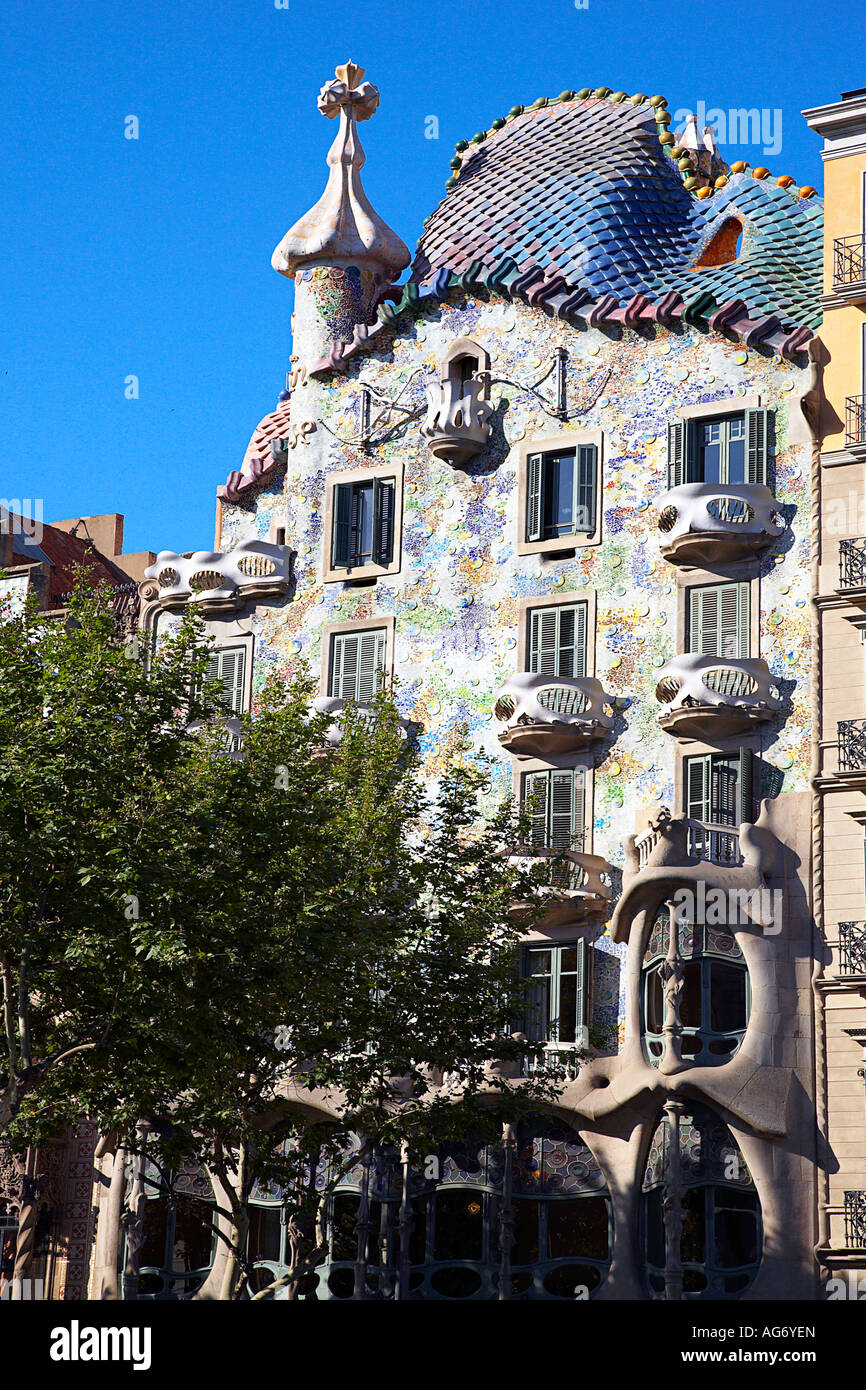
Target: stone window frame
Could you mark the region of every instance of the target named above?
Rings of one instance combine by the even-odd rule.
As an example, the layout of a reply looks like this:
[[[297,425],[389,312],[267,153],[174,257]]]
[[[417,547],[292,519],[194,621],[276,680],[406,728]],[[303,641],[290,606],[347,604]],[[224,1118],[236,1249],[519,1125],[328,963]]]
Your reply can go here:
[[[582,769],[584,773],[584,843],[581,853],[593,855],[595,770],[589,757],[571,754],[553,755],[546,758],[529,757],[514,759],[512,766],[512,795],[517,805],[522,806],[523,776],[534,772],[575,770]],[[574,931],[573,925],[569,930]]]
[[[522,440],[518,446],[517,466],[518,480],[517,553],[522,556],[537,554],[555,558],[557,554],[600,545],[602,538],[602,487],[604,472],[604,430],[579,430]],[[592,533],[580,533],[538,541],[526,541],[526,519],[528,484],[528,459],[530,455],[567,451],[580,445],[592,445],[596,447],[596,489],[595,526]]]
[[[452,341],[439,363],[439,377],[441,385],[450,380],[452,364],[459,358],[465,356],[475,358],[477,365],[475,375],[479,377],[481,385],[478,399],[485,400],[489,399],[490,355],[476,340],[464,335]]]
[[[242,648],[245,652],[244,684],[243,697],[243,709],[238,713],[250,713],[252,701],[253,671],[255,655],[255,639],[252,633],[230,635],[222,633],[218,635],[213,633],[211,628],[210,634],[218,638],[209,650],[210,656],[214,656],[221,651]]]
[[[335,635],[365,630],[385,630],[385,678],[388,682],[394,675],[395,619],[393,615],[383,616],[373,618],[331,623],[323,626],[321,638],[321,659],[320,696],[329,696],[332,653],[332,639]]]
[[[322,577],[324,583],[342,582],[351,584],[357,581],[374,579],[399,573],[402,561],[402,530],[404,479],[404,464],[401,459],[390,463],[337,471],[326,476],[323,516],[323,530]],[[335,498],[337,485],[393,479],[394,479],[394,511],[392,561],[386,566],[370,564],[350,569],[333,567],[331,558],[333,553],[333,530],[335,522]]]
[[[684,655],[687,649],[688,629],[688,590],[740,582],[749,584],[750,624],[750,659],[759,658],[761,654],[761,596],[760,581],[761,573],[760,560],[750,559],[745,564],[726,566],[726,574],[721,574],[717,570],[690,569],[686,572],[677,571],[676,652]]]
[[[582,602],[587,604],[585,671],[586,678],[596,677],[597,591],[593,588],[567,591],[555,595],[547,594],[521,599],[518,605],[517,672],[528,672],[530,644],[530,611],[542,608],[568,606]]]

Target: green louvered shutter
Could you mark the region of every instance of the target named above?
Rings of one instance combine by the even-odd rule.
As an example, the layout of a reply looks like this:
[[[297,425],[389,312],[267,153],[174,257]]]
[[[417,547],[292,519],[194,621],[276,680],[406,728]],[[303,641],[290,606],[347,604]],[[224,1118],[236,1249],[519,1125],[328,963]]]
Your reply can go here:
[[[576,965],[574,981],[575,1005],[575,1041],[580,1041],[580,1031],[588,1026],[587,991],[587,943],[584,937],[576,941]]]
[[[687,462],[686,455],[686,444],[687,440],[686,423],[682,420],[675,420],[668,423],[668,488],[672,489],[685,483]]]
[[[572,848],[580,852],[584,849],[585,833],[585,825],[586,775],[584,769],[575,769],[572,774],[573,782]]]
[[[355,698],[361,702],[369,702],[381,687],[382,673],[384,662],[384,632],[380,630],[359,634],[359,646],[357,692]]]
[[[537,772],[525,774],[523,778],[523,804],[530,817],[530,839],[533,847],[546,847],[548,840],[548,816],[547,811],[548,789],[548,772]]]
[[[700,822],[710,822],[710,755],[689,758],[686,762],[686,809],[689,817]]]
[[[696,654],[740,660],[748,657],[750,649],[749,583],[731,584],[689,588],[688,593],[689,625],[689,651]]]
[[[356,699],[358,656],[358,635],[353,633],[333,635],[330,689],[329,693],[334,697],[346,699]]]
[[[393,559],[395,484],[393,479],[374,479],[373,499],[374,563],[384,566],[389,565]]]
[[[757,808],[754,785],[755,769],[755,758],[751,750],[741,748],[739,755],[739,816],[740,822],[750,824],[754,822]]]
[[[554,606],[531,610],[530,670],[544,676],[554,676],[560,674],[558,667],[559,657],[559,612]]]
[[[220,679],[223,687],[225,703],[234,714],[243,712],[245,703],[246,648],[239,647],[219,650],[210,657],[207,673],[208,680]]]
[[[741,805],[741,781],[740,777],[741,763],[740,756],[730,757],[711,756],[711,786],[710,819],[713,824],[724,826],[736,826],[740,823]]]
[[[352,540],[351,531],[353,495],[354,490],[352,484],[339,484],[335,486],[333,539],[332,548],[332,568],[348,568],[351,563]]]
[[[526,537],[528,542],[537,541],[542,538],[542,485],[543,457],[540,453],[527,458],[527,496]]]
[[[554,606],[530,610],[530,671],[546,676],[584,677],[586,670],[587,619],[587,604],[581,603],[573,605]]]
[[[597,451],[596,445],[582,445],[577,448],[575,463],[575,531],[590,534],[595,530],[596,504]]]
[[[768,428],[768,410],[764,408],[745,410],[746,452],[746,481],[750,484],[767,484]]]
[[[374,630],[351,633],[335,634],[333,639],[330,685],[330,695],[340,698],[368,702],[381,687],[382,672],[385,654],[385,630]]]

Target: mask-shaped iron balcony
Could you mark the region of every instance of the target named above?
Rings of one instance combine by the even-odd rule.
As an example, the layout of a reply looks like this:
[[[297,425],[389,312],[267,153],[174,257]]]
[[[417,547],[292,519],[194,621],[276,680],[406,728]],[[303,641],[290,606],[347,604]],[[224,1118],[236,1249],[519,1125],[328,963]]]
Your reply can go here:
[[[662,706],[658,722],[667,732],[712,742],[719,738],[745,733],[754,725],[772,718],[784,707],[772,674],[763,658],[735,659],[690,653],[678,655],[661,670],[656,696]]]
[[[499,735],[500,742],[506,750],[518,756],[546,757],[579,749],[605,737],[613,726],[613,703],[598,680],[591,677],[548,676],[531,672],[521,672],[512,676],[498,694],[495,706],[495,716],[507,726]]]
[[[766,485],[754,483],[723,484],[698,482],[682,484],[661,495],[655,503],[658,513],[657,523],[662,554],[672,564],[699,567],[738,560],[760,552],[777,542],[787,526],[778,510],[773,494]]]
[[[551,900],[538,926],[548,927],[576,924],[607,910],[611,897],[610,864],[602,857],[580,851],[527,846],[526,856],[521,856],[522,867],[530,867],[539,882],[538,894],[551,892]],[[511,914],[518,920],[530,911],[530,902],[523,902],[512,905]]]

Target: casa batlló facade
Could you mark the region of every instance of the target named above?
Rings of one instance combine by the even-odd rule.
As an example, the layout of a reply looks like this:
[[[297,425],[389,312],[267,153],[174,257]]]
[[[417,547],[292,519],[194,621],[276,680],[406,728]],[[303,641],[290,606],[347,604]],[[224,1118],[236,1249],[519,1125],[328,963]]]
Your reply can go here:
[[[456,150],[445,198],[426,221],[414,258],[365,198],[359,126],[377,110],[380,95],[351,62],[321,89],[318,109],[336,124],[325,194],[276,247],[273,268],[295,282],[289,385],[218,492],[215,550],[158,554],[140,588],[142,627],[158,635],[188,603],[200,610],[217,645],[213,663],[237,712],[250,708],[270,672],[289,680],[302,662],[321,674],[317,706],[335,715],[394,676],[400,713],[417,733],[431,784],[466,737],[493,759],[498,790],[532,806],[534,855],[557,857],[557,904],[525,941],[523,967],[533,1008],[525,1026],[568,1072],[550,1123],[518,1135],[516,1149],[466,1145],[442,1155],[438,1179],[378,1162],[369,1178],[376,1237],[367,1272],[371,1296],[395,1298],[398,1229],[412,1209],[409,1298],[556,1299],[816,1299],[829,1278],[866,1262],[864,1096],[856,1065],[865,1024],[859,992],[813,902],[827,791],[844,814],[846,877],[860,847],[850,917],[864,917],[862,781],[824,772],[818,745],[823,682],[820,592],[863,611],[824,576],[837,563],[820,531],[828,404],[822,324],[823,207],[813,188],[723,159],[709,130],[673,131],[665,99],[589,88],[513,109]],[[154,1185],[140,1290],[152,1297],[209,1297],[222,1275],[209,1230]],[[331,1198],[329,1261],[303,1283],[304,1298],[351,1297],[361,1168]],[[264,1276],[285,1272],[286,1244],[278,1194],[260,1194],[250,1239]],[[98,1223],[114,1156],[99,1157],[90,1295],[106,1280]],[[824,1006],[844,1002],[847,1050],[842,1058]],[[833,1104],[852,1119],[833,1157]],[[856,444],[843,464],[860,476]],[[864,313],[850,293],[839,312]],[[195,1193],[204,1175],[181,1177]]]

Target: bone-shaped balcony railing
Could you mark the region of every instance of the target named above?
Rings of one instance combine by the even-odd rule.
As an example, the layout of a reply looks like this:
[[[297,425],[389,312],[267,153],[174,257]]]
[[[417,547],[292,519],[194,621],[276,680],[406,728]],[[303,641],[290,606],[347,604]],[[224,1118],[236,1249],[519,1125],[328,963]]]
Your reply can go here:
[[[188,556],[169,551],[159,552],[155,563],[145,570],[145,580],[155,581],[158,587],[156,597],[197,603],[243,601],[248,596],[280,595],[288,589],[290,575],[290,552],[286,547],[262,541],[244,541],[228,552],[195,552]]]
[[[487,445],[491,431],[489,420],[492,410],[491,404],[482,398],[482,382],[475,378],[463,383],[456,379],[449,378],[427,387],[428,410],[421,431],[434,455],[454,464],[459,464],[481,452]]]
[[[761,658],[737,659],[692,654],[679,654],[661,670],[655,694],[660,703],[659,721],[665,729],[700,736],[703,730],[726,734],[740,731],[752,724],[770,719],[783,708],[783,701],[765,660]]]
[[[740,484],[688,483],[672,489],[656,499],[658,533],[663,553],[671,560],[709,560],[726,556],[732,558],[767,548],[785,532],[786,525],[770,489],[762,484]]]
[[[494,708],[495,716],[506,726],[499,736],[501,744],[513,753],[542,756],[558,751],[565,752],[602,738],[612,729],[614,722],[613,700],[604,690],[600,682],[592,677],[547,676],[532,672],[520,672],[512,676],[498,693]]]
[[[344,727],[341,715],[350,702],[340,697],[320,696],[313,700],[310,709],[315,714],[324,714],[332,719],[324,732],[324,752],[334,748],[342,741],[344,734]],[[360,719],[369,726],[373,724],[375,717],[375,709],[369,705],[359,701],[353,704]],[[404,741],[408,736],[406,721],[401,720],[398,727],[399,737]]]
[[[526,853],[513,858],[511,862],[519,862],[521,867],[536,871],[539,881],[536,893],[552,895],[542,921],[549,925],[574,920],[606,909],[611,899],[611,866],[604,858],[575,850],[561,850],[532,846],[526,848]],[[527,909],[528,903],[515,903],[514,910],[517,916]]]

